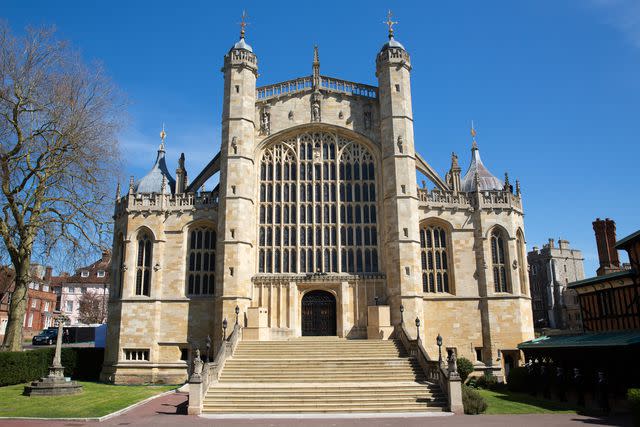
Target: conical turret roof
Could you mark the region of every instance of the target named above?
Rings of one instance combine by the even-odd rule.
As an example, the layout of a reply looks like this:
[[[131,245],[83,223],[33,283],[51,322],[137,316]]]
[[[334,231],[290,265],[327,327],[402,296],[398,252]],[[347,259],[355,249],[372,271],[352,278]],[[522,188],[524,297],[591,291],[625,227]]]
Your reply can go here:
[[[494,176],[484,165],[481,159],[478,146],[474,139],[472,147],[472,157],[470,165],[466,173],[461,182],[461,191],[466,192],[471,192],[475,191],[475,177],[478,176],[478,185],[480,191],[495,190],[499,190],[503,189],[504,185],[502,181]]]
[[[159,193],[170,194],[175,192],[175,180],[171,175],[167,167],[165,159],[165,153],[164,140],[158,150],[156,160],[151,170],[135,185],[135,193]],[[165,187],[163,190],[163,177],[165,181]]]

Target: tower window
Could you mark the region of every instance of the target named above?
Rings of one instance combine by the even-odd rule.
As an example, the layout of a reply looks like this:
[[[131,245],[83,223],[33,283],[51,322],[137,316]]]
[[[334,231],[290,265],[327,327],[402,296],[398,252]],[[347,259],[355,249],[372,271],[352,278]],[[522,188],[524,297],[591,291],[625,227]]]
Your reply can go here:
[[[136,269],[136,289],[135,294],[141,296],[150,296],[150,286],[152,270],[152,237],[148,231],[141,231],[138,236],[138,253]]]
[[[494,230],[491,235],[492,268],[493,271],[494,285],[495,292],[509,292],[509,286],[507,272],[505,252],[505,240],[502,234],[499,230]]]

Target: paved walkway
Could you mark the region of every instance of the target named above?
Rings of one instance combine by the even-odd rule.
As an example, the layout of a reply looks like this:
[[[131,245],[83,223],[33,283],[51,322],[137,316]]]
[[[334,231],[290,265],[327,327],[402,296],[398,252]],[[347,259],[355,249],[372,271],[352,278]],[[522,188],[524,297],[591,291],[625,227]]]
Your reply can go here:
[[[28,420],[2,421],[2,427],[33,426],[57,426],[71,427],[92,426],[96,427],[119,426],[151,426],[155,427],[172,426],[185,427],[195,425],[203,426],[256,427],[294,426],[315,427],[340,427],[345,426],[384,427],[461,426],[506,426],[513,427],[542,426],[546,427],[583,425],[588,426],[632,426],[628,420],[620,419],[602,419],[573,415],[502,415],[419,417],[371,418],[363,419],[310,418],[266,419],[253,418],[239,419],[209,419],[186,415],[187,393],[175,393],[156,399],[129,412],[100,423],[96,422]]]

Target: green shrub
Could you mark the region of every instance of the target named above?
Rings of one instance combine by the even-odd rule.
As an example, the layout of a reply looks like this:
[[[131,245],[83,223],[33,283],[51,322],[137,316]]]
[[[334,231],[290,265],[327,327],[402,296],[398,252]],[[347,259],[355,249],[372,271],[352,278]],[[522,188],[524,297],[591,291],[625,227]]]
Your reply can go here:
[[[36,380],[47,374],[49,367],[52,363],[55,349],[47,348],[20,352],[0,352],[0,386],[19,384]],[[104,349],[96,348],[62,348],[61,361],[65,369],[64,374],[75,379],[90,381],[98,380],[104,356]]]
[[[493,374],[489,372],[485,372],[482,376],[476,379],[476,387],[480,388],[489,389],[495,389],[498,384],[498,382],[496,378]]]
[[[471,372],[475,371],[472,363],[468,358],[460,357],[457,361],[457,371],[461,378],[462,382],[465,382]]]
[[[633,415],[634,421],[634,425],[640,425],[640,389],[628,389],[627,394],[627,398],[629,402],[629,405]]]
[[[463,385],[462,388],[462,398],[464,410],[464,413],[472,415],[480,414],[486,411],[487,407],[487,403],[484,399],[478,392],[467,386]]]
[[[507,380],[507,387],[510,391],[519,392],[525,392],[530,390],[528,372],[527,368],[523,367],[518,367],[510,369],[509,374]]]

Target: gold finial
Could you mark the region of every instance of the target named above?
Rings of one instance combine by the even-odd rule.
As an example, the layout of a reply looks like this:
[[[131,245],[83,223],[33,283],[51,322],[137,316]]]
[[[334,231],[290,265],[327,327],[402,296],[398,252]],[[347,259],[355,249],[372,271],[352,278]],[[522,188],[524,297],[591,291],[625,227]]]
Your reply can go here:
[[[246,11],[244,10],[243,10],[241,18],[241,22],[239,24],[241,28],[240,37],[242,40],[245,36],[245,29],[248,24],[249,26],[249,22],[246,21],[247,15]]]
[[[470,132],[472,137],[473,144],[472,142],[472,148],[477,148],[477,144],[475,139],[476,135],[476,131],[475,129],[473,119],[471,122],[471,128]]]
[[[392,39],[394,34],[393,25],[398,24],[398,22],[392,20],[392,11],[388,9],[387,17],[387,21],[382,22],[387,25],[389,29],[389,38]]]
[[[164,150],[165,146],[165,141],[166,135],[164,122],[160,134],[161,142],[160,149],[163,150]]]

